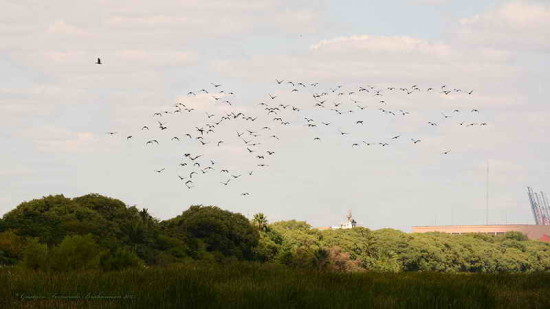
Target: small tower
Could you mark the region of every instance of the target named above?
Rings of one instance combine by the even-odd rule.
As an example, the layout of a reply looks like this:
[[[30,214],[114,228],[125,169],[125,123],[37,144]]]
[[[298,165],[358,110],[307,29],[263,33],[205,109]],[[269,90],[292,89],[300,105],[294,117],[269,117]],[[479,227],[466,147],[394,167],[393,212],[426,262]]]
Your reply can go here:
[[[353,219],[352,214],[351,208],[348,212],[347,216],[348,224],[349,228],[354,228],[356,225],[356,221]]]

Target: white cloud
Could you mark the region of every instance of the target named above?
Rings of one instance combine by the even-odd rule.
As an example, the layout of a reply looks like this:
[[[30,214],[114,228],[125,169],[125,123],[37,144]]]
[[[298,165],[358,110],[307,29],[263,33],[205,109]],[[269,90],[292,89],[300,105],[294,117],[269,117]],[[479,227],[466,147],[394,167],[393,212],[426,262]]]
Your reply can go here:
[[[530,3],[526,1],[516,1],[504,3],[500,5],[495,9],[467,18],[462,19],[456,29],[456,38],[462,42],[472,45],[492,46],[498,48],[512,50],[543,51],[550,51],[550,4],[546,3]]]
[[[58,20],[49,26],[47,32],[49,33],[58,34],[71,35],[75,35],[84,36],[89,34],[84,30],[80,28],[74,26],[67,23],[62,20]]]
[[[75,153],[100,152],[105,151],[105,149],[101,150],[100,138],[95,134],[91,132],[74,132],[62,127],[51,125],[43,126],[30,128],[23,131],[18,135],[32,142],[39,152],[54,153]]]
[[[301,79],[316,81],[336,82],[363,81],[367,83],[417,83],[432,84],[450,83],[471,89],[478,88],[490,79],[508,81],[517,71],[511,63],[511,55],[506,52],[485,48],[462,48],[445,43],[431,42],[416,38],[400,36],[386,36],[356,35],[325,40],[311,46],[310,50],[298,55],[258,56],[238,61],[220,61],[212,63],[214,68],[230,76],[238,76],[249,79],[256,79],[260,76],[276,76],[280,78]],[[234,68],[239,67],[238,73]]]

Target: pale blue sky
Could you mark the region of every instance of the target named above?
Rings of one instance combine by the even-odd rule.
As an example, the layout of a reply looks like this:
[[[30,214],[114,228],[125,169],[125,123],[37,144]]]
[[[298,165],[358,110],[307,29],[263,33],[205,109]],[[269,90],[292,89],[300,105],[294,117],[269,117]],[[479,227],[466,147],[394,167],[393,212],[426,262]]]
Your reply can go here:
[[[533,223],[525,190],[528,184],[538,190],[550,190],[547,135],[549,131],[547,98],[550,43],[550,6],[542,1],[464,1],[442,0],[345,1],[234,1],[229,5],[223,1],[92,1],[77,4],[63,0],[49,2],[0,0],[0,73],[0,215],[23,201],[58,192],[70,197],[94,192],[116,197],[132,205],[147,208],[160,219],[175,216],[194,203],[212,204],[248,215],[262,211],[272,220],[299,219],[320,226],[337,225],[351,208],[358,222],[370,228],[392,227],[407,230],[414,225],[445,224],[479,224],[485,222],[485,167],[488,160],[491,168],[490,223]],[[277,152],[267,169],[225,188],[218,177],[211,176],[189,191],[174,177],[182,171],[169,167],[185,151],[173,145],[159,147],[156,152],[120,138],[108,138],[104,132],[113,131],[139,136],[142,123],[154,124],[153,112],[170,108],[179,100],[210,112],[222,112],[204,99],[188,99],[185,93],[211,87],[210,82],[222,83],[224,88],[235,92],[234,107],[247,113],[262,115],[257,103],[268,99],[267,93],[279,93],[280,103],[309,106],[312,98],[283,92],[274,82],[275,78],[315,82],[325,89],[341,84],[349,91],[363,85],[409,87],[416,83],[423,89],[442,85],[475,90],[474,96],[386,96],[390,108],[411,110],[410,118],[392,122],[376,113],[376,104],[362,116],[370,126],[361,130],[330,114],[304,109],[304,113],[339,125],[356,135],[344,140],[329,130],[312,133],[297,118],[289,128],[280,129],[281,142],[269,146]],[[489,123],[488,127],[468,130],[450,125],[435,129],[424,126],[426,120],[439,120],[441,112],[449,113],[450,106],[462,109],[480,108],[481,115],[461,120]],[[185,150],[200,152],[244,173],[250,164],[230,141],[237,126],[219,136],[228,140],[227,148],[207,150],[190,146]],[[424,139],[416,148],[403,142],[386,149],[351,149],[352,138],[381,141],[397,134]],[[171,127],[184,129],[202,119],[203,111],[185,120],[167,120]],[[315,133],[324,137],[322,145],[311,143]],[[152,170],[167,166],[167,174],[157,175]],[[440,152],[452,147],[451,155],[443,157]],[[102,67],[93,64],[97,56],[103,59]],[[251,197],[240,197],[242,191],[251,191]],[[373,98],[362,97],[366,104]]]

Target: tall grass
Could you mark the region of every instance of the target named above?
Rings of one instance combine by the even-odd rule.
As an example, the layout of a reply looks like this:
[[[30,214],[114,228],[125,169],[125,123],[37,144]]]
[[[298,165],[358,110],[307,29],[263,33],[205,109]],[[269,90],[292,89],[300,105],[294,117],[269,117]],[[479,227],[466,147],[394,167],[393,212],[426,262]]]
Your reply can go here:
[[[550,274],[453,274],[431,273],[328,273],[291,269],[276,265],[248,263],[238,263],[229,265],[206,264],[188,264],[163,268],[134,269],[114,272],[83,272],[43,273],[14,268],[0,268],[0,308],[542,308],[550,308]],[[78,297],[78,299],[59,299],[63,297]],[[119,297],[122,299],[108,299],[108,297]]]

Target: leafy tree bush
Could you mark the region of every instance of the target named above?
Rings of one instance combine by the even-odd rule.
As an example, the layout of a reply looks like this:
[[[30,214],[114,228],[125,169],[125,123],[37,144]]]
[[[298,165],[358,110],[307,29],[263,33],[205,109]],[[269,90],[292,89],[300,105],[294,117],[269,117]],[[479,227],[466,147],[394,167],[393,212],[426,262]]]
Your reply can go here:
[[[361,228],[319,231],[306,222],[293,220],[269,223],[264,214],[257,214],[251,222],[241,215],[212,206],[193,206],[175,218],[160,222],[151,216],[147,210],[128,206],[118,200],[96,194],[69,199],[61,195],[49,196],[22,203],[0,219],[0,265],[12,265],[20,262],[21,266],[32,269],[50,270],[93,269],[113,270],[144,265],[166,265],[184,262],[194,259],[204,262],[226,262],[234,260],[258,260],[263,262],[284,264],[293,267],[337,271],[353,271],[362,270],[387,272],[410,271],[449,272],[527,272],[550,271],[550,244],[528,240],[524,234],[512,231],[501,236],[481,234],[453,235],[442,233],[411,234],[391,229],[372,230]]]
[[[25,249],[23,254],[23,258],[22,265],[25,268],[35,270],[47,270],[48,266],[48,248],[46,244],[39,243],[38,239],[35,238],[30,240],[29,245]]]
[[[23,253],[25,248],[27,244],[27,239],[23,237],[19,236],[12,230],[8,230],[0,233],[0,265],[11,265],[17,263],[18,260],[22,259]]]
[[[528,239],[527,235],[524,234],[520,232],[514,231],[509,231],[504,234],[504,236],[506,239],[520,241],[527,241]]]
[[[196,244],[191,244],[198,250],[204,247],[204,251],[214,255],[218,260],[225,257],[234,257],[238,259],[251,260],[254,258],[254,249],[258,243],[259,236],[258,232],[243,215],[226,211],[214,206],[192,206],[175,218],[163,222],[164,227],[169,236],[177,238],[185,242],[191,238],[200,241]]]
[[[51,270],[58,271],[64,271],[88,269],[95,269],[99,268],[99,264],[101,252],[101,248],[97,244],[91,235],[75,235],[73,236],[67,236],[60,244],[49,251],[48,258],[48,263]]]
[[[143,266],[143,263],[136,254],[128,250],[119,248],[112,252],[105,252],[100,259],[100,263],[101,269],[108,271],[117,270],[121,270],[127,268]]]

